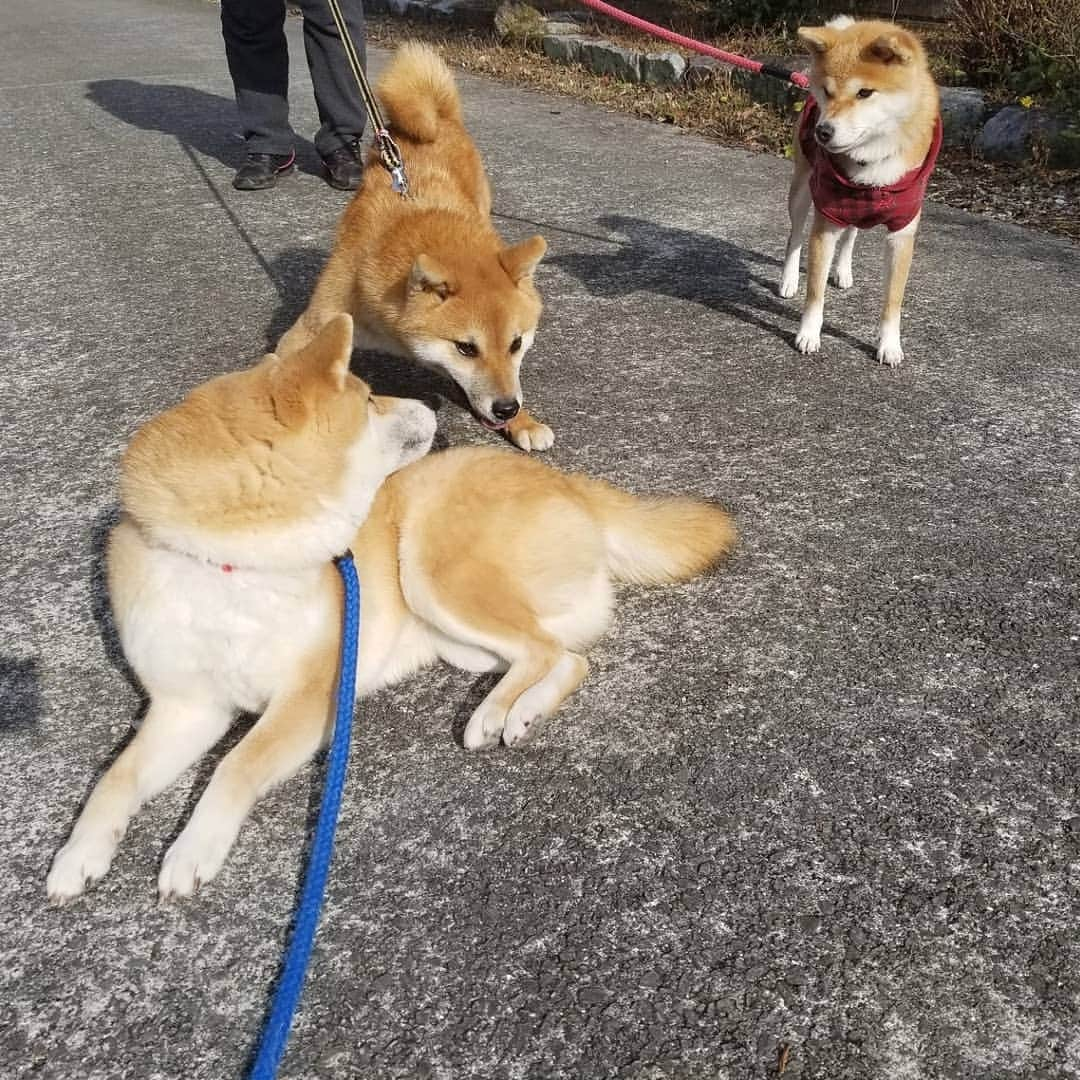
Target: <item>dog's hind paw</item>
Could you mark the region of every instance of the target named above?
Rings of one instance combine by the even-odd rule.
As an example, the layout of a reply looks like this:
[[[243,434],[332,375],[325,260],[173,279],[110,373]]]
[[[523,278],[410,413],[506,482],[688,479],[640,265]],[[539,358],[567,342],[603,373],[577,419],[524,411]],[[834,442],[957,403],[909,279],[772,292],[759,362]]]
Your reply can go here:
[[[830,281],[838,288],[842,290],[850,289],[854,283],[852,267],[848,266],[836,266],[830,273]]]
[[[531,741],[537,734],[549,714],[552,705],[542,686],[536,686],[524,692],[510,709],[501,738],[507,747],[519,746]]]
[[[506,712],[484,701],[473,713],[464,731],[463,742],[466,749],[474,751],[490,748],[498,743],[502,735],[506,720]]]
[[[799,286],[799,279],[797,271],[795,274],[790,276],[786,275],[782,278],[778,291],[780,297],[787,299],[795,297],[798,292]]]
[[[554,443],[555,437],[551,428],[545,424],[536,420],[525,410],[521,410],[507,425],[506,432],[511,441],[519,448],[526,452],[549,450]]]

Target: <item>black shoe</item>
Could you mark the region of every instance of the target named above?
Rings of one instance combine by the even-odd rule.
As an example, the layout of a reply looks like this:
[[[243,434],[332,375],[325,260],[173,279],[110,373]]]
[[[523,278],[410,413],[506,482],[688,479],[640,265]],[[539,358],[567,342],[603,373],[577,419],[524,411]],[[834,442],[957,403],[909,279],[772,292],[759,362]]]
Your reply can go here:
[[[246,161],[237,171],[233,180],[233,187],[239,190],[261,190],[271,188],[277,183],[278,178],[295,170],[295,151],[285,155],[254,153],[248,155]]]
[[[357,190],[363,174],[362,149],[358,138],[328,153],[322,158],[325,169],[325,177],[330,186],[339,190]]]

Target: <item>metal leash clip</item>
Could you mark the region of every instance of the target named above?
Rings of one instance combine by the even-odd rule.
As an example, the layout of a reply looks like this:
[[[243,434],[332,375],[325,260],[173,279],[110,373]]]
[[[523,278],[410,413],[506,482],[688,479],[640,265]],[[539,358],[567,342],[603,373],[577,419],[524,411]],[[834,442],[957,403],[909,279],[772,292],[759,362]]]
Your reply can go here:
[[[398,166],[390,170],[393,191],[405,198],[408,194],[408,183],[403,166]]]
[[[387,129],[381,127],[376,133],[376,138],[379,144],[381,160],[390,173],[393,191],[404,198],[408,196],[409,186],[405,170],[404,163],[400,150]]]

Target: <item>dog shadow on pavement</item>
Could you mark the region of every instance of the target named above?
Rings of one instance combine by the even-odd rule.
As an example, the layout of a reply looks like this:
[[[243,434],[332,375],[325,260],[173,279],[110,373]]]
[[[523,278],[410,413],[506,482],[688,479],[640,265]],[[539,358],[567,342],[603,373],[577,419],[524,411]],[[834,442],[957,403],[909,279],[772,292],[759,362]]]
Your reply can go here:
[[[218,161],[229,169],[236,169],[243,163],[246,154],[236,107],[232,99],[183,85],[141,82],[133,79],[105,79],[89,83],[87,98],[118,119],[140,129],[172,135],[186,148]],[[321,176],[321,164],[313,144],[307,140],[296,137],[297,167],[302,172]]]
[[[19,731],[34,730],[43,713],[40,665],[38,657],[0,655],[0,735],[7,736]]]
[[[555,254],[546,261],[580,281],[592,296],[611,298],[628,296],[636,292],[655,293],[698,304],[723,313],[792,344],[801,317],[802,303],[782,300],[777,294],[782,261],[712,236],[615,213],[597,219],[597,225],[627,239],[589,236],[610,246],[610,251]],[[826,324],[825,332],[867,352],[866,342]]]

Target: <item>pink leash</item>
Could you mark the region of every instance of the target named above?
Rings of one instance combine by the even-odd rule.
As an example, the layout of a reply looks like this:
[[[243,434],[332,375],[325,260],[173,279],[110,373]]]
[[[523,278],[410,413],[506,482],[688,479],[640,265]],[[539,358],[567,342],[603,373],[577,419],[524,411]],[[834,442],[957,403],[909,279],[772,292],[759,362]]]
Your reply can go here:
[[[777,65],[767,64],[727,52],[671,31],[614,7],[603,0],[579,0],[587,7],[636,29],[695,52],[714,58],[732,66],[758,74],[762,74],[783,80],[801,88],[808,88],[808,78],[803,73],[790,70]]]

